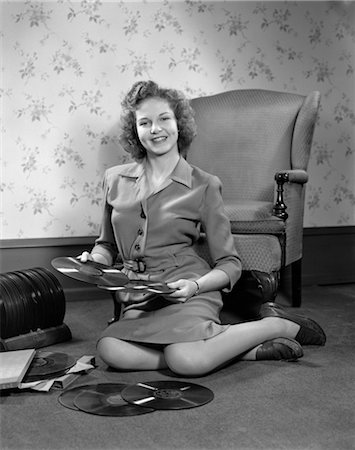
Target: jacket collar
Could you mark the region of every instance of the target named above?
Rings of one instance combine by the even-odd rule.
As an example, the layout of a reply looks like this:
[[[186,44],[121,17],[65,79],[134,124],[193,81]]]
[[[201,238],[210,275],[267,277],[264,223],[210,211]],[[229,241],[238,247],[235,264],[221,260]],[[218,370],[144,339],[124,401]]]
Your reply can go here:
[[[192,168],[184,158],[180,156],[180,158],[177,164],[173,170],[170,176],[172,180],[185,185],[187,187],[192,188]],[[121,166],[117,166],[116,173],[122,176],[135,179],[139,179],[143,175],[145,171],[145,164],[146,160],[145,159],[140,162],[135,162],[127,164]]]
[[[192,168],[186,160],[181,156],[171,175],[171,179],[175,181],[185,185],[187,187],[191,188],[192,186]]]

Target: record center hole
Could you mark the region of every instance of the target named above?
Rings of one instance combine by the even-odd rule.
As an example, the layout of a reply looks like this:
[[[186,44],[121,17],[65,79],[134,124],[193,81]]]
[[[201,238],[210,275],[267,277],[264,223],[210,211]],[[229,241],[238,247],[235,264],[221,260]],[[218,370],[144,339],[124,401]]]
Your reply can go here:
[[[163,399],[174,399],[181,398],[182,394],[181,392],[175,389],[159,389],[153,393],[156,398]]]
[[[84,265],[78,270],[84,274],[94,276],[102,276],[103,274],[103,273],[100,269],[87,265],[88,266]]]

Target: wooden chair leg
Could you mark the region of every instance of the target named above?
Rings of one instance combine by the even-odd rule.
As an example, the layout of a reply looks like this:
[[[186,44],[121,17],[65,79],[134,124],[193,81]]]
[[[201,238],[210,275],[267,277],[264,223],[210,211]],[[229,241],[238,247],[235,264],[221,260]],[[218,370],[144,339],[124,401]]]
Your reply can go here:
[[[302,298],[302,258],[299,259],[291,264],[291,276],[292,298],[292,306],[295,307],[299,307],[301,306]]]

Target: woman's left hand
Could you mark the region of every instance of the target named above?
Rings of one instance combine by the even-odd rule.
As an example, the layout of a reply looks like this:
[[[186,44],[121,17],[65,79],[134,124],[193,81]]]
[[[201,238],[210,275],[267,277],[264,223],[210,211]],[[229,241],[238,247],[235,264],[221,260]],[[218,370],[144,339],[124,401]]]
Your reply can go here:
[[[167,284],[169,288],[176,289],[176,291],[168,295],[171,297],[181,302],[184,302],[191,297],[195,295],[196,292],[198,287],[195,281],[184,279],[180,279],[176,281],[168,283]]]

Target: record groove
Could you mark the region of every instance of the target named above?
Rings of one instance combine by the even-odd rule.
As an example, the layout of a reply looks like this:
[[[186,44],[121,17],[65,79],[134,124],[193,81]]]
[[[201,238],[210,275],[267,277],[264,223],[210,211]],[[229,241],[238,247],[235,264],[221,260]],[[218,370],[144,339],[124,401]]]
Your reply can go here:
[[[73,357],[64,353],[57,352],[53,352],[37,351],[37,352],[23,380],[24,383],[59,377],[65,374],[69,369],[75,365],[76,361]]]
[[[130,404],[123,399],[121,395],[122,390],[128,385],[119,383],[98,383],[79,386],[75,387],[64,392],[60,395],[58,399],[61,404],[67,408],[96,415],[122,417],[140,415],[150,413],[156,411],[152,408],[142,407]]]
[[[106,286],[111,286],[115,285],[119,286],[123,286],[129,281],[128,277],[119,270],[93,261],[88,261],[84,263],[77,259],[72,257],[60,257],[52,260],[51,264],[58,271],[71,278],[91,284]]]

